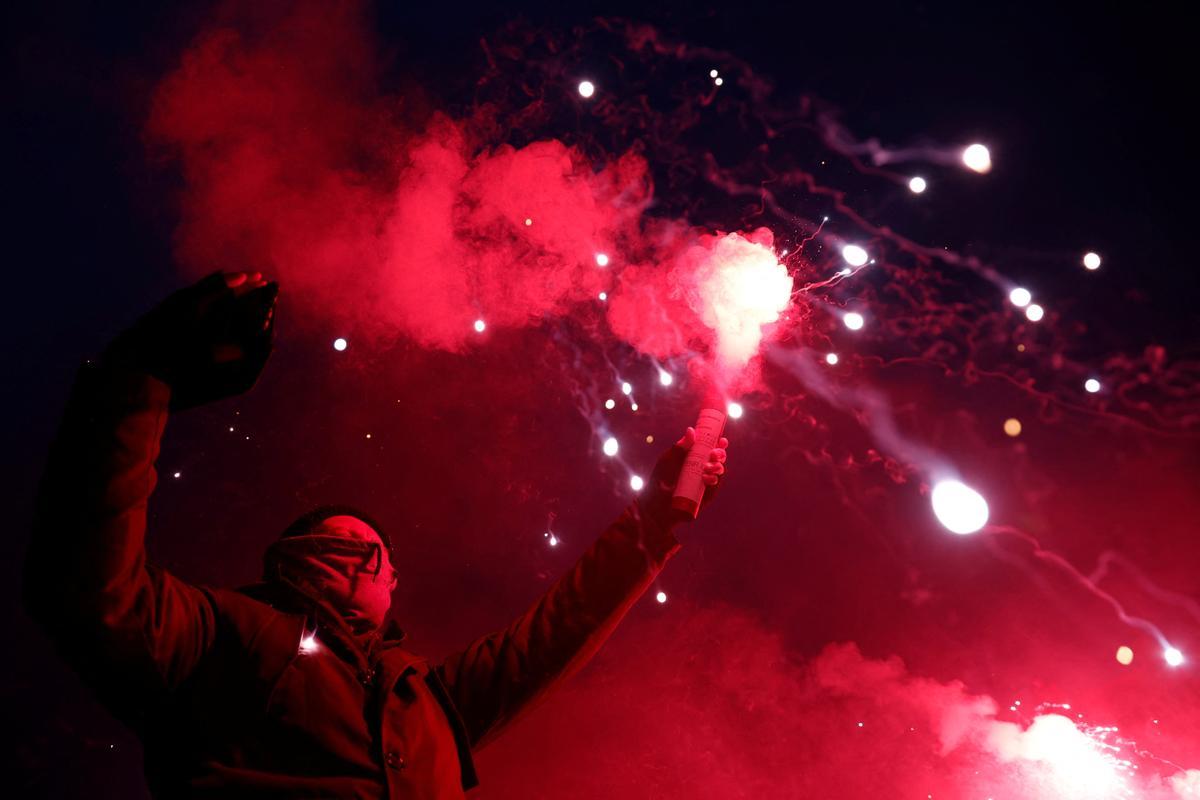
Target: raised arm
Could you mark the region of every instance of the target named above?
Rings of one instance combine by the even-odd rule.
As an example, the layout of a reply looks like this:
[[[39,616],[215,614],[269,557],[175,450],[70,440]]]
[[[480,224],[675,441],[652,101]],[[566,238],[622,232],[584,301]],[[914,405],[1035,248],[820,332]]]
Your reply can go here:
[[[670,510],[670,494],[694,434],[692,430],[659,460],[649,483],[645,502],[632,502],[566,574],[506,629],[481,638],[446,659],[437,669],[465,723],[472,746],[478,748],[495,737],[520,714],[536,705],[556,683],[574,674],[594,655],[680,546],[673,532],[688,517]],[[711,487],[704,500],[710,501],[719,475],[724,472],[726,439],[720,441],[705,469],[705,482]]]
[[[223,297],[243,311],[247,302],[234,293],[248,279],[217,276],[176,294],[117,340],[97,363],[84,366],[76,380],[38,492],[32,541],[26,558],[23,592],[27,611],[47,631],[64,657],[99,693],[114,712],[136,726],[153,700],[177,686],[196,664],[214,637],[213,611],[206,594],[146,562],[144,543],[147,503],[157,479],[154,467],[169,408],[200,402],[241,387],[247,379],[232,380],[232,365],[248,357],[249,347],[233,360],[234,350],[222,349],[224,388],[218,391],[215,366],[205,369],[203,325],[216,312],[212,300]],[[222,348],[238,347],[236,337],[208,337]],[[270,324],[258,334],[269,342]]]

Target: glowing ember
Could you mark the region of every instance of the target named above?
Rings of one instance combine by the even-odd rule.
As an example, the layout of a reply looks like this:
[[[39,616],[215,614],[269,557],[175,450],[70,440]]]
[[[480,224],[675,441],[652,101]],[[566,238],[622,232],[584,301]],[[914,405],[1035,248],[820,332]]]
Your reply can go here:
[[[584,98],[591,98],[595,92],[595,86],[591,81],[585,80],[578,83],[578,93]]]
[[[927,187],[927,183],[925,179],[921,177],[914,177],[909,181],[908,185],[911,191],[916,194],[923,193]]]
[[[1131,648],[1123,645],[1118,648],[1116,654],[1116,660],[1123,665],[1128,665],[1132,662],[1134,655]]]
[[[1029,290],[1021,287],[1017,287],[1012,290],[1009,295],[1009,299],[1012,304],[1020,308],[1028,306],[1032,300],[1032,295]]]
[[[1013,437],[1019,436],[1022,431],[1022,424],[1017,418],[1010,418],[1004,421],[1003,429],[1006,435]]]
[[[848,312],[843,317],[843,321],[847,328],[857,331],[862,329],[865,324],[865,320],[861,313],[855,312]]]
[[[989,150],[986,146],[977,143],[969,146],[962,152],[962,159],[963,163],[967,168],[980,174],[987,173],[992,168],[992,163]]]
[[[337,351],[342,351],[346,350],[348,346],[348,341],[344,338],[336,338],[333,343],[333,348]]]
[[[942,480],[934,486],[931,499],[933,510],[940,523],[950,531],[959,534],[970,534],[979,530],[988,522],[989,512],[986,500],[975,490],[956,480]]]
[[[603,450],[604,454],[611,457],[616,455],[618,451],[618,441],[613,437],[608,437],[603,444]]]
[[[1086,269],[1093,271],[1098,269],[1101,265],[1101,258],[1096,252],[1088,252],[1083,256],[1083,260],[1082,262]]]
[[[1039,322],[1044,316],[1044,311],[1043,307],[1037,304],[1031,304],[1025,309],[1025,314],[1028,319],[1033,322]]]
[[[842,255],[845,261],[853,267],[860,267],[867,263],[869,256],[865,249],[857,245],[845,245],[842,250]]]

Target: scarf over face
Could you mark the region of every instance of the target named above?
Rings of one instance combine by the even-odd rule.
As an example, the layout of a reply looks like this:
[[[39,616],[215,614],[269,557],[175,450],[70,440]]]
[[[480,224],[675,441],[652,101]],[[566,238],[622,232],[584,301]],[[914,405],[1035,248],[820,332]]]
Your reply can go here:
[[[264,558],[264,579],[268,581],[281,578],[320,598],[335,610],[357,635],[381,628],[390,607],[391,594],[396,582],[395,573],[380,542],[360,540],[340,535],[319,534],[281,538],[269,547]]]

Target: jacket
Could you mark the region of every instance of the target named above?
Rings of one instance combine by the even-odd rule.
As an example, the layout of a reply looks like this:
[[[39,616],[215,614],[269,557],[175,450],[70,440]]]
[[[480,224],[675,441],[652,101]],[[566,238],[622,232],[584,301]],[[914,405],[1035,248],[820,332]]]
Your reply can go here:
[[[170,387],[133,367],[103,362],[83,367],[73,389],[40,486],[23,588],[26,608],[108,709],[134,729],[144,744],[146,776],[153,796],[164,798],[220,796],[460,799],[477,781],[471,755],[590,659],[679,546],[672,532],[630,505],[566,574],[509,626],[475,641],[436,664],[404,648],[394,624],[384,632],[373,668],[365,673],[304,609],[271,584],[236,589],[195,586],[147,562],[144,545],[148,502],[156,482],[155,462],[168,415]]]

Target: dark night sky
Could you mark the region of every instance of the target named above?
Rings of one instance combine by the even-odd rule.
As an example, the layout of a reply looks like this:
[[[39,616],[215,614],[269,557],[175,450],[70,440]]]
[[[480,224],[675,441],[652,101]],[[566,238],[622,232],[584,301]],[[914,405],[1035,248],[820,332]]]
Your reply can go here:
[[[1197,275],[1189,249],[1197,173],[1190,119],[1199,97],[1188,73],[1195,48],[1180,12],[1161,7],[933,3],[888,5],[729,2],[725,4],[485,4],[374,5],[372,21],[394,74],[425,87],[430,102],[461,111],[481,62],[478,41],[513,18],[559,33],[599,15],[642,19],[678,40],[730,52],[773,81],[779,98],[815,94],[839,109],[850,131],[885,142],[989,140],[998,167],[981,182],[947,181],[946,198],[922,213],[879,204],[877,218],[921,242],[977,254],[1097,324],[1077,337],[1076,355],[1139,354],[1147,344],[1163,344],[1171,359],[1200,356]],[[152,508],[156,524],[178,536],[151,541],[151,553],[190,579],[220,583],[252,580],[261,548],[304,503],[331,494],[367,506],[407,534],[414,575],[397,600],[417,648],[439,653],[520,609],[621,505],[616,493],[596,489],[595,453],[584,450],[588,432],[543,352],[514,332],[470,367],[411,347],[342,362],[299,325],[251,396],[181,418],[170,427],[162,461],[194,480],[162,483]],[[8,656],[1,676],[14,744],[6,748],[21,796],[131,797],[142,789],[135,741],[90,700],[22,615],[16,601],[34,486],[75,366],[182,279],[172,262],[181,178],[170,164],[148,158],[141,134],[152,90],[212,12],[208,4],[51,2],[6,8],[6,67],[15,80],[8,105],[9,256],[3,478],[11,519],[2,554]],[[1076,693],[1112,718],[1130,719],[1138,701],[1103,703],[1105,697],[1144,692],[1147,712],[1166,708],[1173,691],[1154,674],[1110,675],[1115,625],[1055,575],[1013,566],[1014,555],[966,555],[959,540],[929,546],[917,492],[858,474],[849,494],[872,504],[840,530],[839,480],[773,450],[771,432],[747,430],[731,452],[733,483],[668,574],[679,613],[710,631],[720,652],[777,645],[792,658],[814,657],[828,642],[855,641],[871,659],[898,653],[915,673],[1000,698],[1021,692]],[[1075,531],[1055,543],[1084,565],[1105,547],[1120,548],[1161,584],[1197,596],[1197,440],[1118,433],[1071,413],[1032,436],[1027,460],[994,457],[997,440],[949,414],[922,430],[981,471],[992,458],[992,498],[1008,498],[1035,531]],[[694,653],[699,644],[640,607],[590,678],[484,763],[482,797],[590,796],[556,772],[525,795],[517,788],[538,759],[520,754],[542,746],[597,793],[628,791],[642,773],[607,744],[595,763],[580,756],[589,740],[563,735],[566,716],[598,711],[587,689],[643,704],[649,691],[622,676],[658,668],[645,647],[661,638],[664,658]],[[957,384],[925,388],[910,374],[887,386],[904,408],[973,406],[979,399]],[[650,427],[660,444],[694,412],[665,399]],[[899,622],[889,617],[892,604],[916,585],[941,598]],[[1200,767],[1200,738],[1192,730],[1166,745],[1184,766]],[[494,459],[481,474],[463,475],[473,444],[493,435]],[[977,412],[994,415],[1034,405],[1000,388]],[[547,554],[537,534],[554,512],[567,553]],[[783,722],[714,737],[732,752],[741,737],[779,735]],[[1105,253],[1105,268],[1084,280],[1077,255],[1090,247]],[[255,437],[243,450],[215,436],[234,421]],[[659,777],[659,796],[719,796]],[[1173,630],[1200,653],[1196,624],[1176,615]],[[1184,698],[1189,724],[1200,724],[1193,670]],[[1018,623],[1047,606],[1062,610],[1034,630]],[[531,369],[536,383],[496,390],[496,382]],[[884,546],[880,519],[905,529],[898,544]],[[622,721],[604,717],[596,733],[622,738]],[[1025,503],[1043,479],[1059,499]],[[475,370],[489,377],[490,397],[476,392]],[[362,430],[373,431],[379,449],[359,448]],[[596,762],[614,774],[588,773]]]

